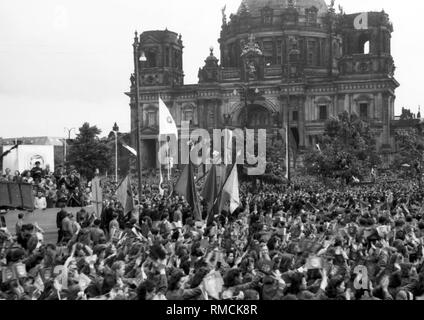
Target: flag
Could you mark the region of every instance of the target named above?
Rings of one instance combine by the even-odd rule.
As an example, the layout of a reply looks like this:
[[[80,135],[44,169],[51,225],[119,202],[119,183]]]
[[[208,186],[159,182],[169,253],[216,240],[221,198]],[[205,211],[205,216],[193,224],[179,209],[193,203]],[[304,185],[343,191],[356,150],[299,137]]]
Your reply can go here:
[[[162,186],[163,180],[163,178],[161,170],[160,171],[160,176],[159,189],[159,193],[162,197],[164,194],[164,189],[163,191],[161,184]]]
[[[223,186],[220,197],[219,212],[223,210],[228,210],[231,214],[240,206],[239,189],[239,183],[238,178],[237,165],[233,165],[231,172]]]
[[[124,209],[124,215],[126,215],[134,209],[133,195],[132,193],[131,184],[129,176],[126,176],[126,177],[121,183],[116,191],[117,197]]]
[[[121,142],[122,146],[126,149],[132,154],[135,156],[137,156],[137,151],[133,148],[129,146],[123,142]]]
[[[195,220],[198,221],[202,221],[201,217],[200,204],[198,199],[194,180],[193,167],[192,163],[190,162],[185,167],[175,186],[174,191],[181,196],[184,196],[187,202],[191,207],[193,211]]]
[[[296,159],[298,151],[298,148],[296,140],[291,129],[290,128],[288,132],[289,134],[289,146],[293,154],[293,157]]]
[[[293,154],[296,155],[298,151],[297,143],[292,131],[292,130],[289,129],[288,131],[289,143],[289,147],[292,151]],[[284,128],[279,130],[280,133],[283,138],[284,142],[286,138],[286,129]]]
[[[161,98],[159,96],[159,135],[175,135],[178,140],[178,130],[175,122],[167,107]]]
[[[206,200],[207,206],[207,212],[211,211],[215,200],[216,200],[218,193],[217,174],[216,169],[216,165],[212,165],[210,169],[206,180],[202,191],[202,198]],[[216,213],[218,212],[213,212]]]
[[[95,177],[92,181],[91,184],[91,188],[93,200],[94,209],[96,217],[98,218],[101,216],[103,201],[102,194],[102,190],[99,177]]]

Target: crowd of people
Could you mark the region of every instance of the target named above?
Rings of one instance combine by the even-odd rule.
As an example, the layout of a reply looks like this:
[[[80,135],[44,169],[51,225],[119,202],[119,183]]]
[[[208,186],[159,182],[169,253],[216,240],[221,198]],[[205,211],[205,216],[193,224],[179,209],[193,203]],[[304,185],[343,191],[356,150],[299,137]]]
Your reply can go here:
[[[416,183],[407,181],[391,182],[382,181],[367,185],[331,188],[320,182],[303,178],[289,185],[282,184],[245,182],[240,184],[241,205],[233,214],[223,211],[209,225],[205,223],[208,213],[204,205],[202,213],[203,221],[196,221],[191,208],[183,197],[158,193],[148,184],[144,185],[139,205],[127,213],[114,196],[114,183],[104,185],[105,201],[101,215],[97,216],[88,208],[81,209],[75,216],[66,210],[67,202],[62,201],[57,215],[58,243],[44,243],[41,227],[25,223],[21,212],[15,231],[1,228],[1,248],[2,280],[0,286],[0,299],[19,300],[83,300],[90,299],[135,300],[424,300],[424,193]]]
[[[63,204],[69,207],[83,207],[91,204],[92,200],[91,189],[89,183],[83,183],[80,176],[76,170],[67,168],[60,166],[53,173],[48,165],[43,169],[40,164],[40,162],[36,162],[34,167],[30,170],[26,170],[21,173],[17,170],[12,174],[10,169],[6,168],[4,174],[0,174],[0,182],[28,183],[33,185],[34,201],[34,208],[44,210],[50,208],[58,208]]]

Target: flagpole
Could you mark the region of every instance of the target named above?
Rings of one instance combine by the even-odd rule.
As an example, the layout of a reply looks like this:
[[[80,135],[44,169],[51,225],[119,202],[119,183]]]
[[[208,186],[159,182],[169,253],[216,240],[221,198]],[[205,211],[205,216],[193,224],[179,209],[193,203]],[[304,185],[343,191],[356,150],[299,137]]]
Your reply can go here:
[[[286,53],[287,61],[287,83],[286,100],[287,102],[285,119],[286,125],[286,130],[285,134],[286,138],[286,148],[285,152],[286,162],[286,175],[287,179],[290,183],[291,179],[290,173],[290,164],[289,143],[289,118],[290,96],[289,88],[290,84],[290,60],[289,37],[287,36],[286,44],[287,50],[287,55]]]
[[[167,153],[168,167],[167,169],[168,181],[170,181],[170,173],[171,169],[170,164],[171,164],[170,159],[169,142],[168,140],[167,147]]]
[[[140,45],[138,35],[136,30],[134,41],[133,48],[135,76],[135,109],[136,115],[135,113],[136,122],[135,120],[136,132],[136,138],[137,160],[137,164],[138,186],[138,204],[140,204],[142,191],[142,167],[141,148],[140,141],[141,137],[140,130],[140,122],[143,126],[143,112],[140,113],[140,105],[139,92],[140,88],[139,75],[139,60],[142,58],[140,50]],[[141,116],[141,119],[138,117]]]

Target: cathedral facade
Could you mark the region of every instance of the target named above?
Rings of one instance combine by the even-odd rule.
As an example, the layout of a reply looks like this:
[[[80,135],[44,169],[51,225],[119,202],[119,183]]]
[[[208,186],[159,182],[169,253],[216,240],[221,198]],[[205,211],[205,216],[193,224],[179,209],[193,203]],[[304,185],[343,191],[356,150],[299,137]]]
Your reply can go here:
[[[267,136],[279,136],[278,132],[288,124],[299,150],[315,147],[319,136],[323,134],[325,122],[345,111],[356,114],[370,124],[377,137],[378,150],[385,154],[393,147],[390,124],[394,117],[395,90],[399,85],[394,76],[394,63],[391,53],[391,35],[393,28],[386,12],[363,12],[348,14],[339,6],[338,11],[334,7],[334,0],[329,6],[322,0],[243,0],[237,12],[227,17],[223,8],[219,60],[211,49],[204,65],[199,70],[197,84],[185,85],[183,67],[183,45],[181,36],[171,31],[146,31],[134,39],[135,55],[147,58],[138,65],[138,82],[134,73],[131,77],[131,90],[126,93],[130,98],[132,133],[139,124],[141,157],[143,168],[157,167],[158,135],[158,97],[162,98],[178,125],[183,121],[191,121],[190,129],[202,128],[207,129],[238,128],[267,129]],[[138,105],[136,105],[136,89],[139,93]]]

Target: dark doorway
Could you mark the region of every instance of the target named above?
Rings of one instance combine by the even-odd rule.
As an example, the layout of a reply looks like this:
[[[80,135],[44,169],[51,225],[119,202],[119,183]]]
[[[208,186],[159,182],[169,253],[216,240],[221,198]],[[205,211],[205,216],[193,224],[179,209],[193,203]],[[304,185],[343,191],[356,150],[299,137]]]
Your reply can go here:
[[[143,154],[144,165],[146,169],[151,169],[156,168],[157,159],[156,140],[152,139],[148,140],[144,140],[145,152],[144,156]]]
[[[294,139],[295,139],[297,148],[299,147],[299,132],[297,128],[292,127],[291,129]]]

